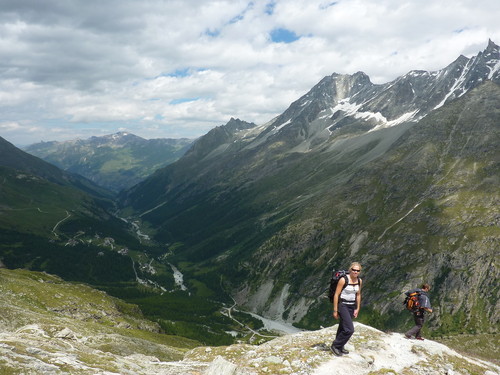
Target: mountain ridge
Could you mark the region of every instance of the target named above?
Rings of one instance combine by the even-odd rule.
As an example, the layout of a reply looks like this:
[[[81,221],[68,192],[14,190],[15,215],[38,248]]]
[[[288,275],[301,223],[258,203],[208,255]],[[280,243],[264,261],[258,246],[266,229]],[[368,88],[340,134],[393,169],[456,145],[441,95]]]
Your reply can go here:
[[[431,297],[436,312],[423,331],[432,337],[454,334],[489,334],[498,338],[499,298],[497,257],[500,241],[498,209],[500,179],[498,150],[500,107],[500,87],[496,79],[500,50],[491,42],[487,50],[470,59],[461,58],[435,74],[411,73],[386,85],[374,85],[363,72],[347,75],[331,74],[293,104],[281,115],[260,126],[234,118],[200,138],[184,156],[120,195],[121,211],[115,214],[111,201],[97,201],[42,177],[39,158],[28,160],[29,174],[9,167],[0,168],[2,179],[0,219],[2,261],[11,268],[24,267],[56,273],[71,280],[90,282],[136,302],[167,331],[221,344],[235,339],[225,329],[236,324],[220,312],[221,307],[236,302],[241,309],[311,330],[332,324],[329,303],[322,295],[333,267],[347,267],[351,259],[363,263],[364,295],[360,323],[395,331],[411,323],[411,316],[401,308],[401,293],[425,281],[433,286]],[[430,99],[427,113],[414,111],[427,94]],[[177,285],[179,273],[183,277],[185,290]],[[54,169],[54,179],[64,173]],[[135,228],[135,237],[125,229]],[[19,150],[5,155],[22,155]]]
[[[205,158],[214,150],[207,146],[199,158],[182,158],[120,196],[122,207],[132,210],[154,229],[154,239],[166,243],[177,243],[175,257],[190,272],[223,274],[236,301],[251,311],[311,328],[326,319],[320,315],[327,307],[319,298],[332,267],[340,267],[353,255],[372,271],[367,273],[367,322],[397,327],[409,319],[398,309],[401,292],[425,281],[435,284],[436,293],[443,296],[433,328],[443,331],[497,331],[499,317],[495,311],[499,290],[491,281],[499,278],[493,257],[500,238],[494,207],[498,199],[498,120],[500,48],[490,40],[487,48],[472,58],[460,57],[445,68],[435,72],[413,71],[386,84],[374,85],[364,73],[327,76],[270,123],[232,134],[241,139],[237,148],[227,147],[228,152],[218,152],[216,158]],[[466,258],[474,265],[481,259],[485,270],[476,269],[477,274],[462,276],[459,271],[467,266]],[[387,285],[391,291],[387,297],[381,282],[386,274],[391,275]],[[399,260],[395,272],[390,272],[389,259]],[[465,301],[463,289],[479,294]],[[413,267],[413,252],[425,267]],[[468,228],[459,218],[466,217],[476,224]],[[457,304],[467,311],[463,315],[451,304]],[[470,200],[469,206],[455,197]]]

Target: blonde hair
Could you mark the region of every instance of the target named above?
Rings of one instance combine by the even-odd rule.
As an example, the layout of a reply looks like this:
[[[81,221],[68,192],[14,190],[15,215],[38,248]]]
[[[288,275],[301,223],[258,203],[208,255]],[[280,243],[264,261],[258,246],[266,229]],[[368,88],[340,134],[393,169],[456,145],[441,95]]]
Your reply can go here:
[[[362,268],[361,264],[357,262],[352,262],[349,268],[350,269],[351,269],[356,266],[357,266],[360,271]]]

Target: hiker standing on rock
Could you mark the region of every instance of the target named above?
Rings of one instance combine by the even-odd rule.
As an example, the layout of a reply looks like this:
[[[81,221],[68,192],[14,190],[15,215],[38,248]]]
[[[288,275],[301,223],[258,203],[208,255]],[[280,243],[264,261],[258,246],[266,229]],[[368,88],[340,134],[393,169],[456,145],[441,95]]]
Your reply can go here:
[[[336,337],[331,346],[332,352],[337,356],[350,353],[344,347],[354,332],[353,318],[357,318],[360,309],[361,299],[361,290],[362,282],[358,275],[361,271],[361,265],[355,261],[349,268],[349,272],[346,276],[341,278],[338,282],[333,299],[333,318],[340,319]]]
[[[409,295],[412,293],[418,293],[418,307],[413,311],[415,326],[405,333],[405,338],[409,339],[413,336],[418,340],[425,340],[421,335],[421,330],[423,326],[425,319],[425,312],[432,313],[432,309],[429,298],[427,294],[430,290],[430,284],[424,283],[420,289],[414,289],[409,291],[404,294]]]

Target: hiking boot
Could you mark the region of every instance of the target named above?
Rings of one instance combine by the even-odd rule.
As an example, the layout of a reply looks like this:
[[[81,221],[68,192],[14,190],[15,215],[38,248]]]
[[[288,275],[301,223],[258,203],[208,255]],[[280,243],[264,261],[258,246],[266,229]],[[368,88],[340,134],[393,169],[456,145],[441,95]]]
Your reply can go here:
[[[342,352],[337,348],[332,345],[330,348],[331,350],[334,355],[339,357],[342,356]]]
[[[349,354],[349,351],[344,348],[341,348],[340,351],[342,354]]]
[[[424,338],[422,337],[417,337],[414,339],[424,341]]]

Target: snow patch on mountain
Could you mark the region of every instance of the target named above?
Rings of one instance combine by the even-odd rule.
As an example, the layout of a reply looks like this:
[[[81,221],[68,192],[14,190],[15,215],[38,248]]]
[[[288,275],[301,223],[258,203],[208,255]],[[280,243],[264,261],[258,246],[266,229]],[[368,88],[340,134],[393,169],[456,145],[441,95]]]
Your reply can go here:
[[[433,108],[437,109],[443,106],[449,98],[453,96],[457,90],[461,89],[463,91],[459,94],[454,97],[459,97],[463,95],[468,91],[462,86],[466,79],[468,73],[473,63],[473,59],[470,59],[467,64],[462,71],[460,77],[456,79],[456,81],[440,103]]]
[[[287,120],[287,121],[283,123],[278,126],[277,126],[273,129],[273,133],[277,133],[278,132],[287,125],[291,123],[293,121],[291,119]]]
[[[375,113],[371,112],[358,112],[356,113],[355,113],[354,117],[358,119],[364,119],[366,120],[373,119],[378,122],[385,123],[385,124],[388,122],[386,118],[379,112]]]
[[[363,103],[359,104],[350,102],[351,97],[347,97],[338,102],[336,106],[331,108],[331,110],[334,115],[337,111],[341,111],[344,112],[348,115],[352,115],[358,112],[359,108],[363,105]]]
[[[413,111],[405,113],[397,118],[393,120],[387,121],[387,119],[378,113],[383,119],[381,124],[378,125],[369,131],[373,131],[378,130],[382,128],[386,128],[401,124],[402,123],[415,120],[415,116],[419,111],[418,109]]]
[[[487,65],[490,70],[490,72],[488,75],[488,79],[492,79],[496,72],[500,71],[500,60],[498,59],[495,59],[488,61]],[[488,66],[491,64],[493,67]]]

